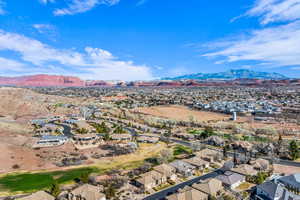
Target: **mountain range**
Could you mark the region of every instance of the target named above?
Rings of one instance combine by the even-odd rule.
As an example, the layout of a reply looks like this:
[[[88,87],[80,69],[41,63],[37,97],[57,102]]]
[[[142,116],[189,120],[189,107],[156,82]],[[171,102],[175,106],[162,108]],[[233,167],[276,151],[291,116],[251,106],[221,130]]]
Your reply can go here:
[[[213,73],[198,73],[185,75],[174,77],[161,78],[163,79],[161,80],[226,80],[245,79],[252,79],[273,80],[279,80],[290,79],[282,74],[276,73],[261,72],[245,69],[238,69],[236,70],[230,70],[225,72]]]
[[[109,81],[97,80],[85,81],[77,77],[57,75],[49,75],[43,74],[26,76],[12,77],[0,77],[0,85],[5,86],[41,87],[110,87],[119,86],[124,87],[128,86],[139,87],[169,87],[192,86],[222,86],[226,85],[230,86],[235,85],[261,86],[268,85],[282,85],[299,84],[300,80],[294,80],[280,74],[276,73],[259,72],[241,69],[242,70],[232,70],[225,72],[205,74],[206,73],[201,73],[193,74],[170,78],[163,78],[162,80],[144,81],[134,81],[130,82],[120,81]]]

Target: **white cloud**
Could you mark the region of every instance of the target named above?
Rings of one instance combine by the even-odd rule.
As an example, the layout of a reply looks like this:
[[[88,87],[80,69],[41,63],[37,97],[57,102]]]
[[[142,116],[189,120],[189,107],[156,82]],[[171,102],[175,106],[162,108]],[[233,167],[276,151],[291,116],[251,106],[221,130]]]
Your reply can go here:
[[[40,33],[44,33],[46,32],[55,30],[55,26],[54,26],[50,24],[34,24],[33,27]]]
[[[49,24],[35,24],[34,23],[33,28],[35,28],[37,32],[45,36],[49,39],[53,41],[56,41],[58,34],[59,36],[56,26]]]
[[[296,66],[300,65],[300,0],[256,0],[254,5],[244,16],[258,16],[260,23],[264,25],[271,24],[268,28],[264,27],[259,30],[255,30],[245,35],[228,38],[220,42],[210,43],[209,46],[215,48],[209,52],[203,56],[217,58],[219,59],[214,63],[219,64],[227,62],[248,61],[255,61],[259,63],[257,65],[268,67],[291,66]]]
[[[300,21],[286,25],[282,25],[277,27],[267,28],[261,30],[257,30],[250,33],[249,36],[243,39],[232,40],[221,44],[227,44],[222,46],[217,43],[213,43],[210,45],[214,46],[216,45],[217,49],[213,52],[205,54],[204,56],[209,57],[219,57],[222,61],[226,62],[247,61],[259,61],[271,66],[281,66],[300,65]]]
[[[25,70],[23,69],[27,66],[25,64],[9,59],[1,57],[0,58],[0,70],[1,70],[5,71],[3,70],[16,71],[20,71]]]
[[[60,67],[61,71],[65,70],[74,75],[78,75],[85,78],[92,79],[96,79],[111,80],[115,79],[126,80],[136,80],[153,79],[150,68],[144,65],[136,65],[131,61],[122,61],[107,51],[99,48],[86,47],[84,52],[77,52],[73,50],[57,49],[49,46],[39,41],[18,34],[5,32],[0,30],[0,50],[9,50],[18,53],[23,61],[29,62],[38,67],[43,66],[55,66]]]
[[[120,0],[71,0],[71,2],[69,3],[67,8],[57,9],[54,11],[54,15],[59,16],[68,15],[72,15],[86,12],[90,10],[96,6],[101,4],[110,6],[113,5],[117,4],[119,1]]]
[[[300,0],[256,0],[256,1],[254,5],[246,14],[246,15],[251,16],[261,16],[261,24],[268,24],[274,22],[283,22],[297,20],[295,19],[300,19]]]
[[[2,15],[6,14],[6,11],[4,10],[5,2],[2,0],[0,0],[0,15]]]
[[[30,62],[36,65],[41,65],[48,61],[55,61],[61,64],[76,65],[80,65],[83,61],[82,55],[79,54],[79,53],[68,50],[58,50],[50,47],[38,41],[18,34],[10,33],[5,32],[0,30],[0,50],[9,50],[17,52],[21,54],[23,60]]]

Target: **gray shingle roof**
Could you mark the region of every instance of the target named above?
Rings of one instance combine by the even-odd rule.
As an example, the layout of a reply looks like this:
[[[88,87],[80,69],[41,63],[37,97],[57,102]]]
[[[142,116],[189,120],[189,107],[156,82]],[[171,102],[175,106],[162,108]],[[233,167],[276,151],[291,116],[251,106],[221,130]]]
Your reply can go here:
[[[225,172],[225,173],[216,177],[218,179],[221,181],[225,184],[229,185],[233,185],[233,184],[238,182],[244,180],[245,176],[241,175],[240,174],[228,171]]]
[[[287,186],[287,185],[292,187],[299,188],[300,190],[300,173],[295,173],[297,174],[288,175],[290,176],[285,176],[283,177],[278,179],[278,181],[282,183]]]
[[[275,199],[275,197],[278,198],[278,197],[282,197],[284,192],[284,191],[283,187],[279,184],[277,184],[272,181],[266,181],[268,182],[264,182],[256,187],[268,194],[271,199]]]

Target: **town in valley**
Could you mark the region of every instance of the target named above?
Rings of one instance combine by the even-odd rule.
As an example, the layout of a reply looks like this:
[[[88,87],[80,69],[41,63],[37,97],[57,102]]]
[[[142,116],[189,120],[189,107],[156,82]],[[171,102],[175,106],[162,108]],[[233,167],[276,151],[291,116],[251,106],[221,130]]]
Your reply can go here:
[[[131,200],[178,199],[272,199],[276,195],[283,199],[291,197],[295,199],[299,197],[300,156],[299,149],[300,119],[300,88],[297,84],[260,87],[239,85],[231,86],[176,86],[155,86],[69,87],[28,87],[4,86],[0,88],[1,106],[1,115],[0,122],[2,155],[0,159],[1,175],[0,179],[1,193],[7,199],[51,199],[72,200],[80,198],[90,200],[115,199]]]

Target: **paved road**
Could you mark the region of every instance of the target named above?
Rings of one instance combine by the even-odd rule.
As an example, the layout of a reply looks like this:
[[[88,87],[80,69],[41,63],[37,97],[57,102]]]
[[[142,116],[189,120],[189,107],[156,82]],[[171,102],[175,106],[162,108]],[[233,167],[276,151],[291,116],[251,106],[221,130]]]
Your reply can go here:
[[[275,161],[276,164],[285,165],[287,166],[300,167],[300,162],[296,162],[287,160],[283,160],[279,159],[278,161]],[[266,158],[264,159],[269,159],[267,158]]]
[[[69,125],[63,124],[58,124],[54,123],[55,125],[62,126],[64,128],[63,133],[66,137],[71,138],[74,136],[71,131],[71,127]]]
[[[287,166],[300,167],[300,162],[296,162],[288,160],[286,160],[278,159],[274,161],[274,163]],[[185,141],[184,141],[177,139],[171,138],[171,142],[172,141],[179,144],[189,147],[193,147],[192,146],[191,142]],[[260,157],[267,160],[271,160],[271,158],[269,157]],[[232,157],[234,153],[230,152],[228,152],[228,155]],[[211,148],[211,149],[216,150],[222,152],[222,150],[216,149],[215,148]]]
[[[216,170],[216,171],[206,174],[202,176],[197,177],[193,179],[189,180],[173,186],[164,190],[158,192],[144,198],[143,200],[160,200],[165,199],[165,197],[171,194],[176,192],[178,189],[183,188],[186,186],[190,186],[194,184],[195,183],[199,182],[200,180],[204,180],[209,178],[213,178],[217,176],[221,173],[219,170]]]

